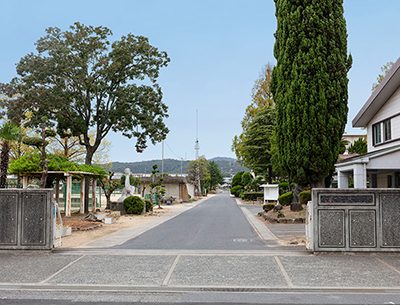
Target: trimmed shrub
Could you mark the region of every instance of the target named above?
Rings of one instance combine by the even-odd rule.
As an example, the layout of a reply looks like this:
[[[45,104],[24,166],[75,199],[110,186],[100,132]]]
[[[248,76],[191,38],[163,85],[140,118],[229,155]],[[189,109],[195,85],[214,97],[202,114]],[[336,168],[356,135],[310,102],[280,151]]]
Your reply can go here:
[[[240,185],[236,185],[238,186],[232,187],[231,192],[231,194],[235,195],[235,197],[239,197],[241,192],[242,189],[243,191],[243,187]]]
[[[241,184],[245,186],[251,182],[253,178],[250,172],[244,172],[242,175],[241,180]]]
[[[283,183],[279,183],[278,187],[279,185],[279,188],[285,189],[288,189],[289,183],[287,182],[281,182]]]
[[[309,190],[308,190],[301,192],[299,195],[299,200],[301,204],[307,204],[311,199],[311,191]]]
[[[289,193],[286,193],[282,195],[278,198],[278,200],[282,206],[285,206],[290,205],[293,199],[293,196],[292,192],[287,192]]]
[[[281,188],[286,191],[288,191],[289,187],[289,183],[287,182],[283,182],[278,184],[279,188]],[[297,183],[291,183],[290,186],[292,187]]]
[[[232,179],[231,187],[233,188],[234,187],[240,185],[242,186],[241,179],[242,181],[242,176],[244,172],[245,171],[241,171],[237,173]]]
[[[147,212],[152,211],[153,211],[153,205],[151,201],[147,199],[145,199],[144,202],[146,205],[146,210]]]
[[[275,205],[274,203],[267,203],[269,204],[265,204],[263,205],[263,209],[266,213],[267,212],[271,210],[274,209]]]
[[[265,192],[244,192],[243,195],[244,195],[244,199],[247,200],[255,200],[260,197],[262,197],[263,199],[264,193]]]
[[[131,196],[124,199],[123,204],[125,211],[128,214],[136,214],[138,215],[142,213],[144,208],[144,203],[142,199],[140,197],[136,196]]]

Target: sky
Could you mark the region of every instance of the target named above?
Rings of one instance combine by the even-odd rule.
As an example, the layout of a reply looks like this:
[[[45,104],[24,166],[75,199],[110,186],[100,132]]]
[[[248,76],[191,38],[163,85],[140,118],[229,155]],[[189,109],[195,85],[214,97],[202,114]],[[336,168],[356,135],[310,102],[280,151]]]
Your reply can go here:
[[[274,39],[273,35],[276,30],[275,5],[273,0],[84,0],[57,1],[31,0],[0,0],[0,39],[2,46],[0,53],[0,83],[6,83],[16,76],[15,65],[26,54],[36,51],[34,43],[45,34],[45,28],[56,27],[65,30],[76,21],[86,25],[105,26],[112,30],[114,40],[129,33],[148,37],[151,44],[162,51],[166,51],[171,59],[169,65],[160,71],[159,83],[163,92],[163,101],[168,107],[169,118],[164,120],[170,131],[164,143],[164,154],[162,144],[150,145],[143,153],[137,153],[134,147],[136,141],[111,132],[106,139],[112,143],[109,161],[132,162],[165,158],[194,160],[195,156],[195,143],[197,135],[200,146],[199,154],[209,159],[216,157],[236,157],[231,150],[232,138],[242,132],[240,123],[247,107],[251,102],[251,90],[263,66],[268,63],[276,64],[273,54]],[[399,19],[400,0],[344,0],[344,6],[348,35],[348,51],[353,55],[353,66],[349,73],[349,112],[346,130],[347,134],[364,134],[363,130],[352,128],[351,122],[371,94],[371,87],[381,72],[381,67],[389,61],[395,62],[400,56]]]

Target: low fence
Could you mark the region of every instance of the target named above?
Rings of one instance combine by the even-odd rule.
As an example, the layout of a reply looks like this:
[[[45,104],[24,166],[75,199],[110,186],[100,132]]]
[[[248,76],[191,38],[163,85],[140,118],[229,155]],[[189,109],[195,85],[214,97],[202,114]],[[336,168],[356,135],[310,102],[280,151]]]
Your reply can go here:
[[[0,249],[29,250],[51,250],[53,247],[53,189],[0,189]]]
[[[308,203],[306,230],[307,248],[316,252],[331,251],[358,252],[400,252],[400,189],[386,189],[313,189],[312,194],[312,201]]]

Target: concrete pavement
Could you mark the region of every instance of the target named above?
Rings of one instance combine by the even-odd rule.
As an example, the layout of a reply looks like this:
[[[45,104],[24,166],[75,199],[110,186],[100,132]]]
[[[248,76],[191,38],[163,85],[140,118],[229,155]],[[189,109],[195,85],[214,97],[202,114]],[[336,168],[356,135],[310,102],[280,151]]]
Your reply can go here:
[[[254,216],[243,208],[244,213],[266,245],[264,250],[177,250],[115,249],[114,246],[157,225],[157,223],[135,230],[124,230],[109,237],[99,240],[79,249],[62,249],[46,254],[35,252],[30,253],[0,252],[0,294],[12,291],[59,291],[141,293],[229,293],[233,292],[260,293],[362,293],[391,294],[400,303],[400,254],[326,254],[314,255],[299,247],[289,248],[276,246],[275,241],[278,237],[265,227],[263,228]],[[178,208],[175,217],[191,207]]]

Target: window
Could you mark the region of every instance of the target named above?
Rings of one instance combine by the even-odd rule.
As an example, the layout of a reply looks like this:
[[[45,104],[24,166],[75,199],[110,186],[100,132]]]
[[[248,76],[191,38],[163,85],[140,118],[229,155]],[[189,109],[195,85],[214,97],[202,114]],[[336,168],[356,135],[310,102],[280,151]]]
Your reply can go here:
[[[379,124],[373,125],[373,139],[374,145],[378,144],[382,142],[381,133],[381,123],[377,123]]]
[[[390,119],[388,120],[387,120],[383,122],[384,132],[384,141],[388,141],[391,140],[391,123]]]
[[[390,141],[392,140],[391,125],[391,121],[392,120],[388,119],[386,120],[381,122],[374,125],[373,126],[373,145],[376,145],[381,143]]]

